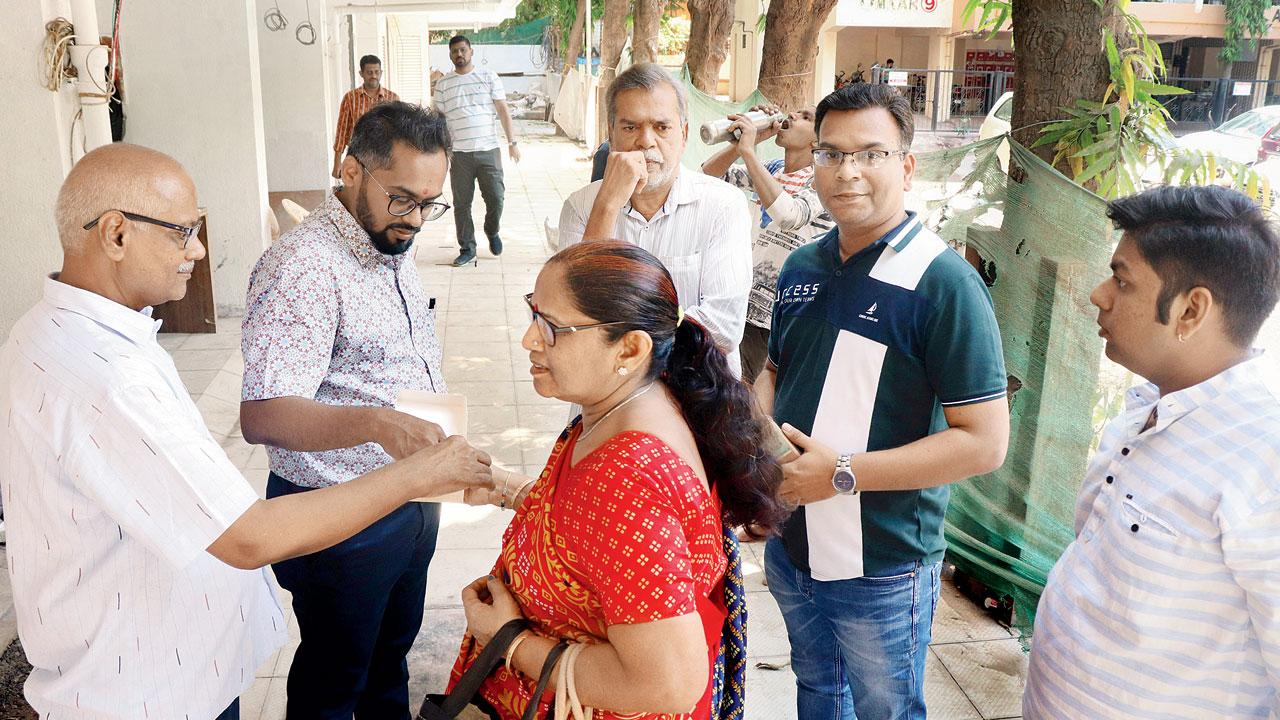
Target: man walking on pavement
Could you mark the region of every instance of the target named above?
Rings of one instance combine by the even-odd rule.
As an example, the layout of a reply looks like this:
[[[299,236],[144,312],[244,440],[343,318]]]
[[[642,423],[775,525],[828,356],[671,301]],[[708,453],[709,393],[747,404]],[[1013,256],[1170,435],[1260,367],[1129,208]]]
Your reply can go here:
[[[350,141],[355,124],[369,109],[381,103],[399,100],[398,96],[380,85],[382,70],[380,59],[373,55],[364,55],[360,61],[360,75],[364,84],[345,93],[341,103],[335,140],[332,178],[339,179],[344,153]]]
[[[476,244],[471,209],[477,183],[485,204],[484,232],[488,239],[490,252],[495,256],[500,255],[503,248],[499,233],[505,189],[495,118],[501,121],[508,143],[508,153],[513,162],[520,162],[520,152],[500,79],[492,70],[473,67],[471,42],[465,36],[457,35],[449,41],[449,51],[455,70],[436,81],[433,97],[433,107],[445,116],[452,141],[451,185],[456,233],[460,252],[453,265],[464,266],[476,258]]]

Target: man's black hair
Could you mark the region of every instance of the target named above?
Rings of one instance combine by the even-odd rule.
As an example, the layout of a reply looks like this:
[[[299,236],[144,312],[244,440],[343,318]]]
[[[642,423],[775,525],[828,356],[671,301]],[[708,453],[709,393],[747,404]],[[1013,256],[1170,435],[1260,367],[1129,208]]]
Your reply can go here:
[[[370,169],[385,168],[391,164],[393,147],[396,142],[404,142],[421,153],[450,152],[450,140],[444,116],[436,111],[425,109],[421,106],[399,101],[378,104],[365,113],[355,124],[347,151]]]
[[[901,137],[901,149],[909,151],[914,135],[914,118],[910,104],[906,97],[893,88],[882,84],[862,83],[854,83],[843,87],[829,94],[818,104],[815,115],[815,133],[819,133],[825,116],[830,111],[854,111],[877,107],[883,108],[891,114],[899,128]]]
[[[467,44],[468,48],[472,47],[470,40],[466,36],[460,35],[456,35],[451,37],[448,43],[448,46],[451,47],[455,44],[461,42]]]
[[[1155,314],[1159,322],[1168,325],[1170,304],[1175,297],[1196,287],[1207,288],[1222,311],[1227,338],[1242,349],[1249,346],[1280,298],[1280,240],[1266,215],[1254,201],[1237,191],[1215,186],[1193,187],[1163,187],[1110,202],[1107,215],[1132,241],[1162,281]]]
[[[360,58],[359,67],[362,73],[367,65],[381,65],[381,61],[376,55],[368,54]]]

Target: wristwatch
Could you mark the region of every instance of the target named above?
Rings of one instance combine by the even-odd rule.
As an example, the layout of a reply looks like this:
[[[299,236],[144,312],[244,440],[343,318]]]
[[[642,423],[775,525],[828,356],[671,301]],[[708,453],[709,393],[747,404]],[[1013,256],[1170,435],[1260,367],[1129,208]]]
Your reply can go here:
[[[851,468],[851,454],[843,454],[838,457],[835,471],[832,478],[832,484],[838,494],[849,495],[853,495],[857,493],[857,483],[856,476]]]

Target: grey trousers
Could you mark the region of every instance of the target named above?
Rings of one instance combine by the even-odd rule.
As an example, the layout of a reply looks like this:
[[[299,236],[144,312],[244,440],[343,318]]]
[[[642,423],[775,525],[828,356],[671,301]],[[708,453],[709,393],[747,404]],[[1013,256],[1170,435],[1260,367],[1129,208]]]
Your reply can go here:
[[[474,252],[476,248],[475,233],[471,210],[475,187],[478,183],[485,206],[484,233],[489,239],[498,236],[505,192],[500,147],[485,151],[470,152],[454,151],[450,170],[454,220],[459,247],[464,251]]]

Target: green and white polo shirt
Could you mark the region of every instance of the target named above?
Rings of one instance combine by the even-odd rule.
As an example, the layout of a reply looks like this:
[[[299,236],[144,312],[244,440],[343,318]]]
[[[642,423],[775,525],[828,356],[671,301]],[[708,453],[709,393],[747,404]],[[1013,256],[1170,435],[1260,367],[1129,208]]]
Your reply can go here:
[[[989,293],[977,272],[911,212],[906,220],[875,243],[841,263],[837,229],[790,254],[780,274],[768,355],[778,369],[774,416],[779,423],[789,423],[839,452],[853,454],[899,447],[947,428],[942,409],[1004,397],[1007,387],[1001,341]],[[783,541],[793,562],[819,580],[841,580],[876,574],[911,561],[940,561],[945,549],[942,525],[949,494],[946,485],[922,490],[871,492],[843,495],[798,508],[784,526]]]

